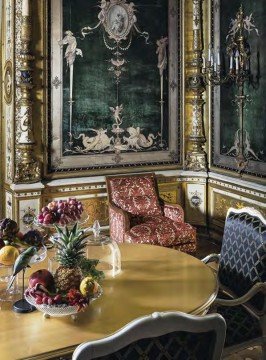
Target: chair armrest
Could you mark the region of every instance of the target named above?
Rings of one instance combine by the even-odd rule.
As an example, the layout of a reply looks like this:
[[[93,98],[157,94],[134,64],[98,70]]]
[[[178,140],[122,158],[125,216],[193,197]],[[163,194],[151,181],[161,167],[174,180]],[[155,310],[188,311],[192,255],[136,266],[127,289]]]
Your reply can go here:
[[[183,223],[184,221],[184,213],[183,209],[180,205],[176,204],[168,204],[164,202],[164,201],[160,199],[161,204],[162,204],[164,216],[165,216],[176,222]]]
[[[259,282],[255,284],[247,293],[240,297],[235,299],[224,299],[216,298],[214,302],[216,304],[214,305],[229,306],[236,306],[241,305],[247,302],[255,295],[260,292],[264,293],[266,296],[266,283],[263,282]]]
[[[214,253],[209,255],[208,254],[205,258],[204,257],[201,261],[205,263],[206,264],[210,263],[208,262],[213,262],[213,261],[217,263],[219,262],[220,258],[220,254],[216,254]]]
[[[109,218],[110,236],[114,241],[119,242],[124,242],[124,233],[130,229],[130,222],[128,213],[114,205],[109,203]]]

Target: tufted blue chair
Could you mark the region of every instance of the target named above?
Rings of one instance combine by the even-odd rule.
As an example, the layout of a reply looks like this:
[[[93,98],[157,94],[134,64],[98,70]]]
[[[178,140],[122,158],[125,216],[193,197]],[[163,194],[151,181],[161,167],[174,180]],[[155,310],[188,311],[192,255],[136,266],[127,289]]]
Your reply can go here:
[[[262,344],[265,352],[266,332],[266,319],[265,315],[266,303],[266,221],[258,211],[250,208],[237,209],[229,208],[227,215],[225,225],[221,252],[219,255],[213,254],[206,257],[203,261],[207,263],[213,260],[217,260],[219,264],[218,269],[218,277],[220,285],[218,297],[215,302],[215,306],[214,311],[219,313],[225,318],[227,325],[227,331],[225,345],[226,349],[224,353],[228,354],[250,345]]]
[[[73,355],[73,360],[89,360],[93,359],[102,360],[189,360],[217,360],[221,358],[225,335],[225,321],[220,315],[214,314],[201,317],[189,315],[178,312],[167,312],[163,313],[156,313],[136,319],[112,335],[102,339],[81,344],[76,349]]]

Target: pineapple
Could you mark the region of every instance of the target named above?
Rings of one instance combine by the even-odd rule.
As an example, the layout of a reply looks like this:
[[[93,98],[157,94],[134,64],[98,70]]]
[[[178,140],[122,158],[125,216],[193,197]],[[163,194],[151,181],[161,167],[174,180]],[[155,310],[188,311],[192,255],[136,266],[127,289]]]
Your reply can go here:
[[[57,288],[59,292],[67,292],[71,289],[79,289],[80,283],[82,279],[82,272],[79,266],[80,262],[84,257],[84,249],[86,246],[86,236],[83,231],[78,229],[77,222],[70,231],[67,227],[63,230],[56,226],[57,231],[59,236],[52,239],[52,241],[57,249],[57,254],[56,258],[60,265],[56,271],[54,276],[56,288]]]

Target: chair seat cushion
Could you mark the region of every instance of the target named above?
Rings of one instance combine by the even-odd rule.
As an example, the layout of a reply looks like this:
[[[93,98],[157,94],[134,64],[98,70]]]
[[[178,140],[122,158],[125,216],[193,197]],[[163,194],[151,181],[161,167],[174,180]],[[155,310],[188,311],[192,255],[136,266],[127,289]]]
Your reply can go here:
[[[244,307],[240,305],[241,306],[234,306],[230,307],[224,306],[217,306],[216,311],[224,317],[227,326],[226,335],[225,345],[226,347],[243,343],[243,342],[257,338],[263,335],[262,333],[259,321],[247,311]]]
[[[178,223],[166,217],[162,216],[146,216],[142,218],[143,222],[137,225],[133,226],[130,230],[126,232],[125,237],[125,241],[136,243],[149,243],[155,245],[172,246],[194,242],[196,242],[196,231],[190,224],[184,223]],[[140,218],[137,218],[138,222],[140,221]]]

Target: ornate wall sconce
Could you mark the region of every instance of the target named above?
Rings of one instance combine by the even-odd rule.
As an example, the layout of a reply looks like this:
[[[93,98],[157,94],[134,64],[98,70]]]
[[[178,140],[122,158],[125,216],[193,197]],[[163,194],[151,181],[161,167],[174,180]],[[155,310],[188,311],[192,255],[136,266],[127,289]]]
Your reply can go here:
[[[238,116],[239,120],[239,127],[236,132],[234,144],[226,154],[229,155],[234,156],[240,173],[246,169],[250,157],[257,157],[252,150],[250,145],[248,132],[244,129],[244,114],[246,105],[250,100],[249,95],[246,94],[244,85],[250,81],[250,61],[251,53],[250,46],[248,42],[248,35],[254,30],[258,36],[258,31],[253,23],[252,14],[246,17],[244,14],[242,4],[234,20],[232,20],[230,29],[226,38],[227,42],[226,53],[229,59],[229,71],[224,74],[221,64],[221,56],[219,47],[215,53],[210,44],[208,51],[207,60],[203,55],[202,60],[202,70],[205,83],[212,85],[221,85],[225,83],[231,83],[236,85],[237,91],[234,101],[237,105]]]

